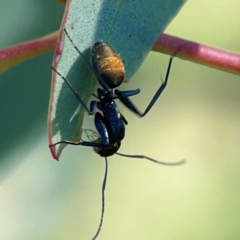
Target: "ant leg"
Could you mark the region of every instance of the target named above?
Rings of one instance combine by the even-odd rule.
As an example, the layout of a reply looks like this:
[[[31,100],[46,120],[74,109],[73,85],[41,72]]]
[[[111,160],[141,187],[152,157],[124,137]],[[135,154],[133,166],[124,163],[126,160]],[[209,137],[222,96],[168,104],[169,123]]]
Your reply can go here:
[[[49,147],[53,147],[59,144],[64,144],[75,145],[79,145],[91,147],[92,147],[104,148],[109,147],[104,144],[95,142],[90,142],[81,140],[77,142],[72,141],[68,140],[64,140],[53,144],[50,144]]]
[[[128,122],[124,116],[120,113],[122,119],[125,125],[129,124],[128,123]]]
[[[95,115],[95,126],[97,130],[104,145],[109,145],[109,136],[106,125],[104,121],[104,117],[102,116],[100,112],[97,112]]]
[[[142,115],[142,117],[146,115],[155,103],[167,85],[170,71],[171,69],[172,61],[175,55],[173,55],[172,57],[171,55],[169,62],[166,74],[165,79],[164,81],[155,94],[148,106]]]
[[[138,88],[139,89],[131,90],[121,91],[117,89],[116,88],[115,92],[118,97],[116,98],[124,97],[128,97],[136,95],[140,93],[140,89]]]
[[[108,161],[106,156],[105,159],[105,172],[103,181],[102,186],[102,203],[101,216],[99,225],[97,231],[92,239],[93,240],[95,240],[99,234],[101,230],[103,222],[104,215],[105,209],[105,192],[107,179],[108,169]]]
[[[59,72],[53,67],[51,65],[51,69],[59,75],[64,81],[68,86],[69,88],[72,92],[78,101],[82,106],[88,113],[89,115],[93,115],[96,111],[96,107],[97,103],[96,101],[92,101],[90,105],[90,109],[88,109],[88,108],[80,96],[77,91],[75,91],[70,82]]]
[[[72,44],[75,49],[84,60],[92,71],[96,76],[99,82],[105,90],[109,91],[110,90],[108,85],[105,82],[100,75],[96,70],[89,62],[86,58],[74,43],[70,36],[69,35],[66,29],[64,27],[64,31],[69,40]]]
[[[115,91],[116,96],[117,94],[117,99],[118,99],[130,110],[134,113],[141,117],[143,117],[142,114],[134,104],[128,97],[131,96],[135,95],[141,91],[139,90],[140,91],[135,94],[132,94],[130,95],[124,91],[119,91],[117,88]]]
[[[161,161],[148,157],[144,155],[133,155],[118,153],[116,153],[117,155],[125,157],[134,158],[142,159],[146,159],[155,163],[169,166],[176,166],[181,165],[185,163],[185,160],[181,160],[176,162],[167,162]]]
[[[78,48],[74,43],[70,36],[69,35],[66,29],[64,27],[64,31],[67,37],[75,49],[84,60],[88,65],[91,70],[95,73],[95,70],[89,62]]]
[[[157,100],[165,88],[167,84],[171,67],[173,58],[177,54],[175,53],[172,57],[171,55],[169,62],[165,78],[164,82],[161,85],[157,91],[147,107],[143,113],[141,113],[131,100],[127,97],[132,96],[130,95],[120,91],[115,91],[117,96],[118,96],[120,101],[128,108],[140,117],[144,117],[150,110]],[[132,95],[134,95],[133,93]]]
[[[51,66],[50,68],[60,76],[68,86],[69,88],[72,92],[78,101],[82,106],[88,113],[90,115],[92,115],[90,110],[88,108],[84,102],[81,98],[79,94],[78,95],[77,91],[75,91],[70,82],[59,72],[53,67]]]
[[[105,124],[103,116],[98,112],[95,115],[95,126],[100,136],[101,141],[102,143],[90,141],[83,141],[81,138],[81,140],[76,142],[74,141],[66,140],[60,141],[56,143],[49,145],[49,147],[52,147],[59,144],[60,144],[79,145],[92,147],[105,148],[110,147],[111,149],[111,145],[109,145],[109,137],[106,125]]]

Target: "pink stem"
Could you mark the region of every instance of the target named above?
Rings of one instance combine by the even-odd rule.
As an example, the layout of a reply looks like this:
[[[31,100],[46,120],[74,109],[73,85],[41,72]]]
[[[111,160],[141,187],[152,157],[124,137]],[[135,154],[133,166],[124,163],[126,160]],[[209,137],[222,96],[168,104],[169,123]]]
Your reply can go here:
[[[152,48],[153,51],[159,52],[170,55],[174,53],[177,49],[181,50],[177,53],[177,57],[208,66],[214,68],[236,74],[240,76],[240,54],[235,53],[219,49],[205,45],[183,39],[165,34],[161,34],[155,43]],[[53,50],[56,46],[58,36],[58,32],[54,33],[44,37],[26,42],[4,49],[0,50],[0,73],[17,64],[33,57],[44,53]]]
[[[39,55],[55,49],[56,44],[58,35],[58,32],[55,32],[46,36],[36,39],[21,43],[11,47],[3,49],[0,50],[0,73],[15,65],[20,63],[31,58]]]
[[[174,53],[177,49],[181,50],[177,53],[177,57],[189,60],[193,62],[199,63],[210,67],[222,70],[232,73],[240,75],[240,54],[235,53],[219,49],[205,45],[183,39],[165,34],[162,34],[157,40],[152,48],[152,50],[170,55]]]

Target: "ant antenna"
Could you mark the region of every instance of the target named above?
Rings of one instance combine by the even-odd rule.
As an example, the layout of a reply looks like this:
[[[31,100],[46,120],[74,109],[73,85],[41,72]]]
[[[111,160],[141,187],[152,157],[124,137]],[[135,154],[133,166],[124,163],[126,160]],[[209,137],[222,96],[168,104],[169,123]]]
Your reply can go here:
[[[98,236],[101,230],[103,222],[105,207],[105,191],[107,178],[108,168],[108,161],[106,156],[105,159],[105,171],[102,187],[102,205],[101,216],[99,225],[97,231],[92,239],[93,240],[95,240]]]
[[[74,43],[72,39],[69,35],[65,27],[64,30],[64,31],[67,37],[75,49],[84,60],[92,71],[94,73],[97,75],[97,72],[95,70],[83,54]]]
[[[65,27],[64,30],[64,31],[67,37],[75,49],[87,64],[91,70],[99,80],[102,85],[105,89],[105,90],[109,91],[110,90],[108,85],[105,82],[100,75],[89,62],[88,60],[78,48],[74,43],[72,39],[69,35]]]
[[[161,161],[148,157],[144,155],[134,155],[124,154],[117,152],[115,153],[118,155],[124,157],[135,158],[142,159],[146,159],[155,163],[164,165],[169,166],[176,166],[184,164],[186,161],[184,159],[176,162],[167,162]]]
[[[74,95],[77,99],[78,101],[82,106],[89,114],[90,115],[91,115],[90,110],[89,112],[88,108],[77,92],[75,91],[71,84],[61,73],[57,71],[57,69],[52,66],[49,67],[57,74],[61,77],[68,86]]]

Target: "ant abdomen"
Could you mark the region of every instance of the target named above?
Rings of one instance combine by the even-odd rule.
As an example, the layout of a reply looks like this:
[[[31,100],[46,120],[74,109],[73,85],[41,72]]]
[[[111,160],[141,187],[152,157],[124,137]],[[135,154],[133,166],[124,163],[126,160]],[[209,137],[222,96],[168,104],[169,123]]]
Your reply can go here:
[[[119,55],[117,53],[111,46],[104,42],[97,42],[93,45],[92,52],[92,60],[93,66],[95,69],[110,88],[115,88],[119,86],[123,82],[124,78],[125,70],[123,62]]]

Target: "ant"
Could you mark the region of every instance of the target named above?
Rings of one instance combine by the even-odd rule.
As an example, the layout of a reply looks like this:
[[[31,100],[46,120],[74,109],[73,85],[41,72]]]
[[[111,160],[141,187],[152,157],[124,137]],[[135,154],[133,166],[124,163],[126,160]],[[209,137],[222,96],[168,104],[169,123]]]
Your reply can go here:
[[[125,127],[128,123],[124,116],[120,112],[114,99],[119,99],[125,106],[140,117],[144,117],[149,112],[165,88],[167,84],[173,58],[176,54],[171,56],[169,62],[164,82],[160,86],[144,112],[142,114],[128,97],[130,97],[140,93],[140,89],[121,91],[115,88],[121,85],[124,79],[125,70],[123,61],[115,50],[105,42],[101,41],[95,43],[92,48],[92,66],[73,42],[66,29],[64,29],[65,34],[76,50],[85,61],[96,77],[101,87],[97,89],[97,95],[93,94],[93,96],[98,100],[91,100],[89,109],[85,104],[81,97],[74,89],[68,80],[59,72],[53,67],[50,68],[62,78],[86,112],[90,115],[95,115],[95,124],[98,138],[92,141],[88,135],[89,141],[81,140],[77,142],[66,140],[60,141],[49,146],[49,148],[61,143],[73,145],[79,145],[92,147],[96,153],[105,158],[106,167],[102,187],[102,207],[100,223],[96,233],[92,239],[96,239],[101,230],[103,219],[105,203],[104,193],[106,185],[108,166],[107,157],[111,156],[115,154],[125,157],[138,158],[142,159],[143,158],[159,164],[170,165],[179,165],[184,163],[184,160],[170,163],[159,161],[143,155],[131,155],[119,153],[117,152],[125,135]],[[91,130],[87,130],[90,131],[95,132]]]

